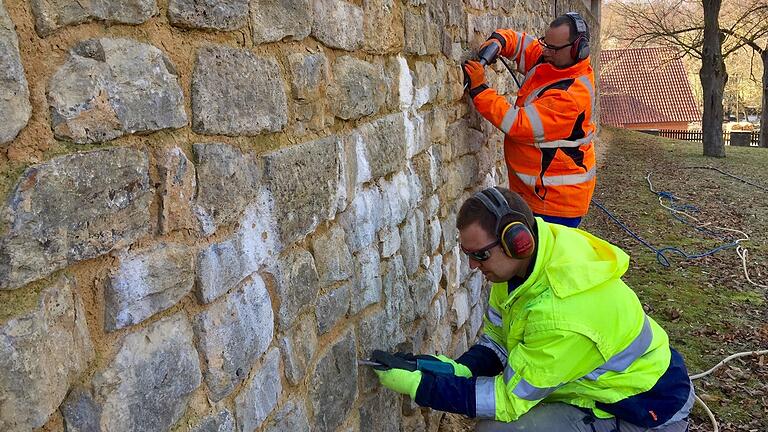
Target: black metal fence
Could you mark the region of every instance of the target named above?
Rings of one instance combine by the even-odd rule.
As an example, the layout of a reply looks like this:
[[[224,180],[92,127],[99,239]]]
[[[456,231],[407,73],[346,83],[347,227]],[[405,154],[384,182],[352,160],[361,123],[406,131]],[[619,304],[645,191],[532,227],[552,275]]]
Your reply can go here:
[[[732,132],[724,132],[723,137],[726,145],[742,146],[759,147],[759,141],[760,135],[759,131],[734,131]],[[660,130],[651,130],[641,131],[653,135],[687,141],[698,142],[702,142],[703,136],[703,131],[697,131],[673,130],[662,129]]]

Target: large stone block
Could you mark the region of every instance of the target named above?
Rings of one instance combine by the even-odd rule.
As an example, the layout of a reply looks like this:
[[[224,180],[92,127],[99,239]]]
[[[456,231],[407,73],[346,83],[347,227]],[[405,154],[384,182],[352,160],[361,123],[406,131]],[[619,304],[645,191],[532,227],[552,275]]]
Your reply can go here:
[[[401,402],[403,398],[395,392],[389,391],[382,389],[364,400],[359,409],[360,421],[360,430],[365,431],[388,432],[399,432],[401,429]],[[404,430],[413,431],[412,429],[402,429]]]
[[[282,393],[280,366],[280,355],[278,349],[273,348],[265,355],[263,363],[253,374],[253,378],[248,382],[235,399],[236,413],[238,428],[239,432],[252,432],[259,427],[275,408]]]
[[[192,428],[190,432],[235,432],[235,419],[229,410],[224,409],[218,413],[203,418],[197,425]]]
[[[46,163],[30,167],[22,175],[11,195],[4,213],[9,224],[7,232],[0,240],[0,289],[14,289],[76,262],[97,257],[117,248],[126,246],[147,232],[149,224],[149,206],[153,193],[149,180],[147,155],[141,151],[125,148],[113,148],[105,150],[81,153],[58,157]]]
[[[280,221],[279,228],[283,242],[287,244],[304,237],[315,230],[319,223],[332,218],[335,214],[339,202],[344,195],[340,162],[343,158],[341,154],[342,148],[340,141],[335,135],[272,152],[264,156],[265,172],[265,180],[275,201],[276,218]]]
[[[72,291],[73,281],[66,277],[61,277],[50,286],[43,289],[35,309],[23,315],[14,317],[0,326],[0,393],[2,400],[0,407],[0,430],[11,432],[28,431],[43,426],[64,399],[70,387],[87,368],[94,357],[94,351],[88,330],[82,303]]]
[[[150,18],[158,13],[156,0],[107,0],[95,2],[85,2],[78,0],[31,0],[32,8],[35,18],[35,27],[39,36],[45,37],[61,27],[97,20],[109,23],[132,24],[140,24],[145,22]]]
[[[410,276],[417,272],[425,252],[425,220],[423,212],[417,208],[406,220],[405,224],[402,226],[400,235],[402,240],[401,252],[408,275]]]
[[[281,72],[278,64],[273,58],[261,57],[246,49],[239,49],[218,45],[199,48],[192,81],[192,96],[193,130],[198,133],[237,136],[243,135],[251,136],[269,132],[281,131],[287,123],[287,101]]]
[[[322,52],[314,53],[309,53],[300,52],[288,54],[288,60],[291,72],[291,90],[294,98],[298,100],[314,101],[322,96],[328,81],[330,72],[328,59]]]
[[[464,289],[460,289],[453,295],[453,302],[451,306],[451,323],[457,328],[461,328],[469,318],[470,314],[470,305],[467,291]]]
[[[353,316],[358,313],[368,306],[377,303],[381,300],[382,283],[380,266],[381,264],[377,245],[372,245],[361,250],[356,254],[355,261],[355,283],[352,290],[352,299],[350,312]]]
[[[408,323],[414,321],[415,317],[415,309],[413,299],[410,292],[409,285],[409,281],[401,255],[395,255],[394,257],[386,261],[382,266],[383,281],[382,281],[385,303],[385,309],[387,313],[387,319],[396,321],[402,323]]]
[[[315,422],[313,430],[320,432],[331,432],[336,430],[343,422],[357,397],[357,378],[356,349],[354,333],[350,331],[334,344],[318,362],[309,386],[309,395],[315,416]]]
[[[383,220],[382,215],[384,211],[381,194],[379,188],[375,187],[369,187],[358,192],[355,198],[345,211],[339,215],[339,223],[346,233],[346,240],[351,253],[355,253],[363,248],[373,244],[376,238],[376,233],[382,225]]]
[[[187,125],[187,116],[184,107],[184,98],[175,66],[163,52],[154,46],[126,38],[100,38],[83,41],[73,47],[67,60],[50,79],[48,90],[48,100],[51,112],[52,129],[56,138],[82,144],[87,143],[100,143],[128,134],[151,132],[171,128],[180,128]]]
[[[451,161],[467,154],[472,153],[477,153],[481,148],[485,142],[485,138],[482,132],[471,128],[469,123],[466,119],[462,119],[449,125],[447,129],[448,143],[448,150],[443,153],[446,161]]]
[[[340,287],[332,291],[325,295],[319,297],[317,301],[316,316],[318,327],[318,331],[321,335],[327,332],[337,323],[346,316],[350,303],[352,282],[347,282]]]
[[[168,6],[168,17],[171,24],[182,28],[205,29],[227,31],[236,30],[247,24],[249,11],[248,0],[211,1],[207,0],[170,0]]]
[[[276,288],[280,303],[278,317],[281,331],[293,327],[297,322],[297,318],[303,310],[314,305],[319,288],[318,276],[313,257],[309,252],[298,247],[291,247],[279,259],[276,272]]]
[[[328,97],[331,111],[338,117],[345,120],[355,119],[374,114],[378,112],[386,101],[386,86],[384,78],[383,68],[351,56],[341,56],[333,63],[333,80],[328,89]]]
[[[312,23],[312,18],[310,0],[252,0],[251,5],[251,18],[253,42],[257,45],[263,43],[279,41],[284,39],[301,40],[310,34]]]
[[[289,400],[276,414],[273,423],[265,429],[265,432],[310,432],[309,420],[304,402]]]
[[[439,290],[441,277],[442,263],[442,255],[437,255],[431,262],[430,267],[427,271],[421,272],[414,276],[410,286],[412,298],[414,299],[415,311],[417,317],[423,317],[428,313],[432,300]]]
[[[173,306],[184,296],[191,291],[194,282],[193,257],[191,249],[184,245],[161,242],[144,251],[121,254],[118,258],[119,264],[105,288],[105,327],[108,332],[141,322],[153,315]]]
[[[420,55],[432,55],[439,54],[441,45],[440,34],[438,24],[429,18],[426,13],[416,13],[409,10],[404,11],[404,51],[409,54]]]
[[[0,117],[4,120],[0,126],[0,144],[8,142],[14,139],[22,128],[26,125],[31,115],[31,105],[29,99],[28,85],[19,52],[18,38],[15,29],[15,25],[11,20],[4,6],[0,2],[0,68],[3,72],[3,78],[0,82]]]
[[[220,226],[229,225],[239,220],[247,206],[258,197],[259,193],[263,170],[255,159],[249,154],[243,154],[235,147],[219,143],[210,143],[206,144],[193,144],[197,165],[196,169],[198,187],[195,203],[195,213],[205,234],[212,234]]]
[[[404,30],[403,21],[401,8],[398,2],[394,0],[364,0],[362,5],[363,13],[363,24],[364,42],[363,47],[366,51],[379,54],[398,52],[403,48]]]
[[[361,136],[362,147],[357,151],[361,154],[360,158],[366,161],[372,179],[376,179],[401,170],[405,164],[408,141],[405,113],[395,113],[365,124],[358,128],[358,132]]]
[[[312,241],[312,248],[314,252],[315,261],[319,277],[319,282],[321,287],[327,286],[333,283],[346,280],[352,276],[353,266],[352,257],[346,243],[346,237],[343,229],[337,225],[333,225],[328,231],[319,236],[315,237]]]
[[[416,198],[411,196],[407,176],[403,171],[397,173],[388,180],[384,178],[380,179],[379,184],[381,191],[384,214],[382,214],[383,220],[383,224],[392,227],[396,227],[404,221],[408,213],[415,206]]]
[[[192,209],[192,205],[197,189],[197,184],[195,167],[189,160],[181,149],[177,147],[162,150],[158,157],[158,173],[161,179],[160,184],[161,207],[160,212],[160,232],[164,234],[179,230],[187,230],[196,231]]]
[[[344,0],[313,0],[313,16],[312,35],[328,47],[350,51],[354,51],[360,48],[364,39],[363,32],[363,12],[360,7]]]
[[[112,363],[104,370],[97,373],[92,380],[95,400],[101,407],[100,423],[103,430],[118,432],[141,431],[166,431],[180,419],[186,411],[191,395],[201,384],[201,373],[197,353],[194,348],[192,330],[188,320],[182,312],[163,319],[138,332],[127,335]]]
[[[318,348],[316,328],[317,326],[313,318],[309,315],[304,315],[292,329],[288,330],[286,335],[280,341],[280,345],[283,355],[286,375],[290,383],[294,385],[298,385],[302,383],[305,377],[311,360]]]
[[[59,408],[63,418],[66,432],[101,432],[99,422],[101,415],[101,407],[96,403],[90,390],[79,386],[70,391],[64,402]]]
[[[252,279],[236,291],[232,292],[224,301],[216,303],[196,316],[194,326],[200,349],[207,366],[205,376],[211,399],[216,402],[228,395],[240,382],[246,378],[255,360],[264,353],[272,342],[274,331],[274,319],[270,295],[263,280],[257,275],[253,275]]]

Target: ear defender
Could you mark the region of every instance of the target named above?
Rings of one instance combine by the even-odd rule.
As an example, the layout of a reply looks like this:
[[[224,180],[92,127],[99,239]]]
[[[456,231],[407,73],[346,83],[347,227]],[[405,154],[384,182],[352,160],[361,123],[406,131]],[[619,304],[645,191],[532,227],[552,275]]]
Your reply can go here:
[[[533,235],[527,226],[521,222],[514,221],[504,227],[501,234],[500,243],[506,255],[512,258],[519,259],[524,259],[532,256],[535,249],[535,240]]]
[[[571,19],[575,25],[577,30],[577,37],[574,41],[571,47],[571,56],[574,60],[579,61],[586,59],[590,54],[589,40],[590,42],[589,31],[587,25],[583,18],[577,12],[569,12],[565,14]]]

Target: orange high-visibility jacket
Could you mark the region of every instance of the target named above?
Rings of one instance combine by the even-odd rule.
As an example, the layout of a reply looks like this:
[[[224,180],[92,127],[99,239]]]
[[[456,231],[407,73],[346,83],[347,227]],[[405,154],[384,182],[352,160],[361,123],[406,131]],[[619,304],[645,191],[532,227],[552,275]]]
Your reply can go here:
[[[543,215],[563,217],[581,217],[587,213],[595,185],[595,157],[592,139],[596,128],[592,120],[595,100],[594,74],[588,58],[568,68],[560,69],[541,61],[542,47],[535,38],[525,33],[498,29],[495,36],[506,40],[500,54],[515,61],[518,69],[525,77],[513,106],[492,88],[472,89],[473,101],[479,113],[505,133],[504,146],[510,189],[520,194],[535,212]]]

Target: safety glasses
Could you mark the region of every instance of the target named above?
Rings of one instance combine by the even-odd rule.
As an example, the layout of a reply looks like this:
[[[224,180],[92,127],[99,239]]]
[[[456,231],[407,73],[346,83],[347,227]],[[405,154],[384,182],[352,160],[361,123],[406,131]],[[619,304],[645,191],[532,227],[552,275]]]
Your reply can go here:
[[[474,251],[469,251],[462,246],[464,245],[460,245],[462,252],[464,253],[469,257],[475,260],[480,262],[485,261],[490,258],[491,253],[490,250],[496,246],[501,242],[497,240],[492,243],[478,250]]]
[[[553,51],[558,51],[564,48],[570,47],[575,43],[573,42],[569,43],[565,45],[560,46],[550,45],[545,42],[544,37],[539,37],[538,40],[539,44],[544,48]]]

